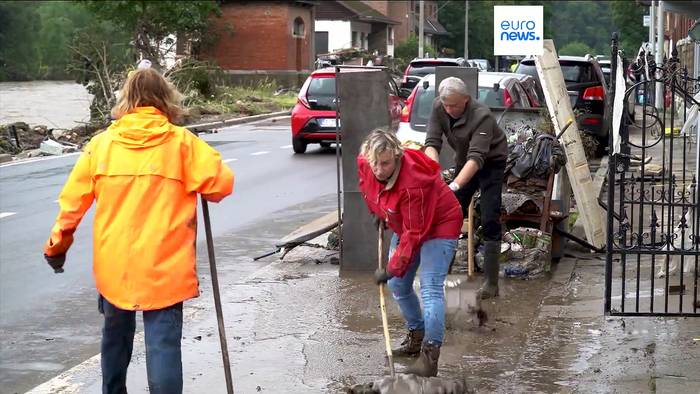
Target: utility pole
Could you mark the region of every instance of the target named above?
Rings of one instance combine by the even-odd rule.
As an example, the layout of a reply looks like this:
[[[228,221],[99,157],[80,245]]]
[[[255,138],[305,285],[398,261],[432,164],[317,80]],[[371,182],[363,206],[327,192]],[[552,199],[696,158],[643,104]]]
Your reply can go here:
[[[468,25],[469,4],[469,0],[465,0],[465,15],[464,32],[465,30],[464,37],[464,59],[466,60],[469,58],[468,53],[468,30],[469,32]]]
[[[424,55],[424,0],[419,0],[419,35],[418,39],[419,39],[418,57],[423,59]]]
[[[655,1],[651,1],[650,8],[650,19],[648,29],[649,27],[649,45],[650,45],[652,49],[652,53],[653,53],[655,46],[655,39],[654,41],[655,34],[655,30],[654,32],[656,22]]]
[[[656,46],[655,61],[658,66],[662,65],[664,53],[664,23],[665,15],[664,17],[665,6],[664,1],[659,1],[657,11],[656,9],[657,17],[657,29]],[[662,111],[664,107],[663,86],[663,82],[657,82],[656,84],[655,105],[658,110]]]

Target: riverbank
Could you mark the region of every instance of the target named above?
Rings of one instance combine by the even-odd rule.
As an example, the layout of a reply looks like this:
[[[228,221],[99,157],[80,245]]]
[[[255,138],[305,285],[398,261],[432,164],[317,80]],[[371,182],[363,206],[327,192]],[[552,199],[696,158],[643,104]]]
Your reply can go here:
[[[53,151],[65,153],[78,150],[93,136],[106,128],[108,124],[91,123],[87,120],[73,123],[73,127],[62,127],[49,119],[54,114],[43,104],[44,97],[35,90],[22,88],[14,83],[15,94],[9,94],[7,89],[3,89],[2,103],[12,101],[13,105],[2,110],[0,126],[0,153],[4,161],[49,155],[46,149],[40,149],[41,142],[50,139],[60,143],[65,147]],[[216,96],[191,98],[184,100],[187,114],[181,123],[187,127],[192,126],[210,125],[204,128],[219,127],[237,122],[253,121],[260,119],[259,115],[270,114],[279,116],[291,110],[296,101],[296,93],[285,89],[278,89],[272,84],[260,84],[253,87],[218,87]],[[30,82],[27,86],[45,89],[54,100],[59,100],[61,88],[68,94],[81,95],[76,86],[62,82],[47,84]],[[45,109],[46,117],[29,116],[26,121],[19,120],[20,107],[33,108],[37,105]],[[84,101],[84,95],[82,100],[74,97],[69,108],[64,108],[74,116],[80,116],[81,108],[89,108],[89,101]],[[22,91],[26,92],[36,100],[22,104]],[[65,114],[61,114],[63,124],[68,123]],[[46,119],[48,122],[37,122],[37,119]],[[11,85],[5,83],[4,88]]]

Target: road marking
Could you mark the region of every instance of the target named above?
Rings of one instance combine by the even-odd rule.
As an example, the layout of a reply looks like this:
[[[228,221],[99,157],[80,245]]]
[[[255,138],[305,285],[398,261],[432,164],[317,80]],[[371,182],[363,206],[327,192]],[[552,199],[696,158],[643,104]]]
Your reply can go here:
[[[21,160],[13,162],[0,165],[0,168],[8,167],[23,164],[27,164],[37,162],[51,160],[78,155],[82,152],[75,152],[61,155],[45,157],[33,159]]]
[[[228,163],[233,161],[237,161],[239,159],[235,158],[230,158],[232,159],[227,159],[223,160],[223,163]]]
[[[285,146],[280,146],[280,149],[288,149],[292,147],[292,145],[283,145]]]
[[[262,155],[270,153],[269,151],[258,151],[260,152],[255,152],[250,154],[251,156],[255,156]]]
[[[16,214],[16,212],[0,212],[0,219],[11,216]]]

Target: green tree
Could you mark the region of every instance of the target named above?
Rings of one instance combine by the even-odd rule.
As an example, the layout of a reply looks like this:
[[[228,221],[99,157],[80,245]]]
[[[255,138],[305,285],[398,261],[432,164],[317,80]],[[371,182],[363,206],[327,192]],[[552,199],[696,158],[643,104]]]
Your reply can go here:
[[[552,7],[551,2],[531,1],[469,1],[469,58],[478,58],[493,59],[493,6],[498,5],[543,5],[544,31],[544,36],[550,39],[552,27],[551,19]],[[442,40],[441,44],[456,51],[456,56],[463,56],[464,50],[464,29],[465,1],[441,0],[438,4],[438,19],[450,34],[447,38]]]
[[[167,2],[161,1],[129,0],[121,0],[105,1],[91,0],[83,3],[98,19],[111,22],[132,36],[134,48],[137,53],[158,63],[162,63],[163,55],[158,46],[171,34],[181,34],[195,41],[201,38],[208,30],[211,15],[220,15],[220,10],[217,1],[211,0]]]
[[[635,56],[642,42],[648,41],[648,30],[642,25],[643,16],[645,12],[642,6],[633,1],[610,1],[610,9],[615,26],[619,31],[620,45],[626,58],[630,58]]]
[[[65,1],[45,1],[40,3],[37,11],[41,18],[41,27],[38,38],[38,45],[41,57],[39,78],[48,79],[69,79],[68,67],[73,54],[70,48],[74,35],[94,22],[90,12],[75,2]],[[112,38],[116,40],[117,36]]]
[[[36,77],[39,72],[40,56],[37,37],[40,26],[40,18],[36,10],[37,2],[0,1],[0,81],[28,80]]]
[[[595,50],[584,43],[577,41],[567,43],[557,51],[558,55],[579,56],[583,56],[587,54],[595,55]]]

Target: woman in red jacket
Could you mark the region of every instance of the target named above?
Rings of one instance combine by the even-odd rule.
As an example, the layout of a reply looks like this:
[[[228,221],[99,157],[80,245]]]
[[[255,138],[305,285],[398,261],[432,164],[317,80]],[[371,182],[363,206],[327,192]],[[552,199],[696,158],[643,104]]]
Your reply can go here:
[[[445,327],[444,281],[454,254],[463,221],[462,211],[459,202],[440,176],[438,164],[420,151],[402,148],[399,141],[394,134],[383,130],[375,130],[365,139],[357,160],[359,176],[359,186],[370,212],[394,232],[389,253],[389,261],[385,270],[377,270],[375,277],[377,283],[388,283],[394,298],[399,305],[408,329],[407,337],[399,348],[393,351],[396,356],[419,356],[415,363],[406,372],[424,376],[435,376]],[[419,274],[423,311],[413,287],[413,282],[420,265]]]

